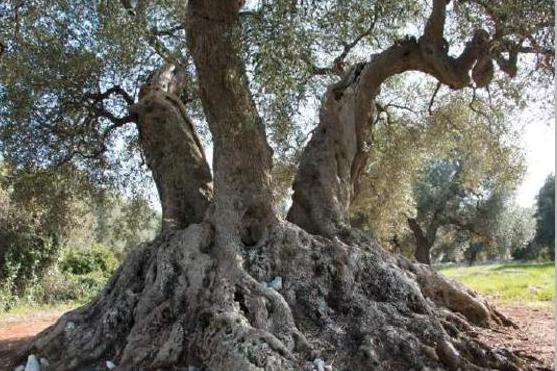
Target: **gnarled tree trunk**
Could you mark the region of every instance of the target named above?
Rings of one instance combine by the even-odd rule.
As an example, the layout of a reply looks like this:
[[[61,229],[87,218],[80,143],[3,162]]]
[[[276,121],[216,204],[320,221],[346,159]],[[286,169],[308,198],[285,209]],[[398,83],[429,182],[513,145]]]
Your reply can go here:
[[[332,85],[328,88],[319,115],[320,121],[303,153],[293,187],[293,203],[286,219],[300,226],[311,233],[332,237],[348,225],[347,211],[358,192],[359,178],[367,163],[372,121],[375,113],[375,99],[384,80],[393,75],[400,73],[418,65],[420,54],[418,45],[413,38],[393,46],[380,54],[372,56],[369,62],[357,65],[351,68],[340,82]]]
[[[162,208],[163,230],[182,229],[193,223],[198,223],[203,220],[207,208],[212,199],[212,178],[201,143],[179,97],[185,86],[184,72],[174,65],[167,64],[153,74],[142,88],[139,97],[139,101],[130,107],[130,111],[136,116],[141,148],[156,184]]]
[[[221,0],[206,1],[202,0],[191,0],[189,4],[186,24],[188,29],[188,44],[196,65],[200,83],[200,93],[206,116],[214,141],[215,201],[214,219],[217,232],[217,242],[223,247],[255,244],[264,236],[269,225],[276,220],[271,189],[272,151],[266,140],[264,125],[258,113],[249,89],[244,63],[241,57],[241,31],[238,14],[241,2]]]
[[[412,218],[407,218],[408,225],[414,236],[416,242],[416,246],[415,250],[414,255],[417,261],[421,263],[430,265],[430,251],[432,246],[433,246],[435,234],[434,234],[432,239],[431,233],[425,233],[422,228],[419,224],[416,219]]]
[[[355,232],[348,233],[343,242],[314,236],[289,223],[274,224],[266,243],[238,255],[244,264],[231,270],[214,249],[214,230],[210,224],[203,222],[161,237],[132,251],[100,296],[87,306],[66,314],[52,327],[40,334],[21,359],[30,353],[47,358],[53,370],[104,369],[107,361],[116,364],[119,370],[181,369],[236,370],[319,370],[330,364],[334,370],[404,370],[415,369],[480,370],[497,369],[518,370],[529,365],[510,353],[494,352],[467,334],[472,330],[469,323],[482,326],[505,322],[505,318],[476,295],[424,266],[390,255],[372,241]]]
[[[197,68],[201,96],[214,143],[215,198],[213,214],[204,221],[162,236],[133,250],[102,293],[92,303],[64,315],[56,324],[40,334],[26,351],[48,359],[53,370],[103,369],[109,360],[121,370],[170,370],[189,369],[258,371],[263,370],[406,370],[415,369],[486,370],[495,368],[513,370],[528,367],[524,361],[509,353],[491,350],[468,335],[469,323],[482,326],[504,322],[504,317],[472,293],[424,266],[390,255],[370,239],[353,230],[344,230],[342,241],[338,238],[350,201],[357,192],[358,175],[366,165],[366,139],[374,107],[373,101],[384,78],[411,67],[433,70],[432,64],[423,61],[420,45],[414,40],[403,41],[365,64],[353,68],[342,82],[328,89],[321,115],[321,122],[304,155],[296,183],[294,205],[288,218],[303,227],[275,219],[270,188],[271,152],[264,134],[264,128],[250,94],[241,57],[238,12],[241,2],[222,0],[189,0],[188,5],[188,43]],[[314,236],[306,231],[331,237]],[[148,115],[147,105],[140,110]]]
[[[371,56],[370,61],[352,67],[341,81],[328,87],[320,113],[320,121],[303,153],[293,187],[294,191],[293,200],[287,219],[313,233],[331,237],[348,226],[348,209],[358,192],[359,177],[367,164],[370,133],[376,98],[384,81],[391,76],[411,70],[427,73],[453,89],[462,89],[470,84],[470,70],[474,69],[473,77],[484,83],[492,78],[477,71],[483,66],[488,37],[486,31],[478,30],[458,58],[450,57],[442,34],[445,22],[446,0],[434,0],[431,15],[425,27],[424,34],[419,40],[409,38],[400,41],[384,51]]]

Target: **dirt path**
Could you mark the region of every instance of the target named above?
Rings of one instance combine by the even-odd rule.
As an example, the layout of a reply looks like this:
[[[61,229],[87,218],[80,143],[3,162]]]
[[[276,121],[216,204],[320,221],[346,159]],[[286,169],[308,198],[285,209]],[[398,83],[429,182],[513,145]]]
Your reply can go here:
[[[531,359],[534,365],[541,370],[554,370],[555,348],[554,349],[555,324],[553,306],[547,305],[538,308],[518,303],[511,304],[500,304],[495,307],[510,318],[518,325],[518,329],[514,329],[506,327],[496,328],[483,331],[479,334],[478,338],[484,342],[494,347],[507,349],[518,355]]]
[[[497,305],[499,310],[511,318],[518,325],[519,329],[501,328],[485,330],[478,334],[479,339],[495,347],[508,349],[522,356],[532,359],[533,363],[538,366],[540,370],[553,370],[554,364],[554,344],[555,324],[552,307],[548,306],[537,308],[533,308],[526,305],[517,304]],[[55,322],[66,310],[57,309],[36,313],[13,315],[6,315],[0,318],[0,371],[12,371],[4,366],[8,364],[14,354],[22,349],[36,334]]]
[[[11,362],[12,358],[18,351],[22,350],[25,346],[35,335],[55,322],[67,309],[54,309],[46,311],[34,313],[7,315],[0,316],[0,371],[10,370],[7,365]]]

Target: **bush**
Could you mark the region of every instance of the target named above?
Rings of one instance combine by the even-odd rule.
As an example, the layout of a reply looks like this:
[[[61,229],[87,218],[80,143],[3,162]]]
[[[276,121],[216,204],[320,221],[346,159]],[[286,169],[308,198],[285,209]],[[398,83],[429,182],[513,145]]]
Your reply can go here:
[[[44,239],[29,231],[2,231],[5,233],[0,233],[2,256],[0,263],[3,263],[0,270],[0,279],[5,289],[10,291],[15,294],[20,292],[25,287],[36,283],[47,269],[55,263],[58,254],[57,247],[51,241]]]
[[[100,292],[119,264],[113,251],[107,246],[97,244],[85,249],[79,250],[65,249],[58,261],[39,278],[28,282],[15,294],[6,283],[0,285],[0,311],[6,311],[15,306],[25,306],[48,305],[72,302],[82,303],[90,300]]]
[[[101,272],[109,275],[115,270],[118,265],[118,261],[113,250],[106,246],[99,244],[93,244],[90,248],[82,250],[65,250],[59,265],[62,272],[77,275],[85,275],[94,272]]]
[[[106,283],[109,277],[103,272],[96,271],[81,275],[77,275],[70,273],[63,273],[56,269],[47,273],[35,288],[31,296],[36,304],[54,304],[66,302],[84,302],[88,301],[97,295],[102,289]]]

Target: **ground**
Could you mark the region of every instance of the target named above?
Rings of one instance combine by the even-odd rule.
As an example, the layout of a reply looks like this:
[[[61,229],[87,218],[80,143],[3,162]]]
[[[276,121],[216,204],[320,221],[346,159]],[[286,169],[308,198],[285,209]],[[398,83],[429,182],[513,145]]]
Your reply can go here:
[[[63,313],[73,308],[67,305],[46,309],[40,308],[36,309],[34,308],[18,308],[18,310],[7,314],[0,314],[0,371],[4,371],[4,365],[8,364],[12,356],[33,338],[33,336],[54,323]]]
[[[486,343],[495,347],[503,347],[528,357],[533,357],[542,361],[543,367],[553,370],[555,357],[555,325],[554,314],[555,270],[554,263],[535,264],[521,263],[480,265],[469,267],[443,267],[438,270],[449,277],[457,280],[487,297],[489,301],[496,303],[498,309],[518,324],[518,329],[505,328],[484,331],[478,337]]]
[[[544,296],[547,289],[554,287],[554,265],[507,264],[505,265],[491,265],[461,268],[448,268],[440,269],[443,273],[464,283],[484,294],[497,304],[499,310],[514,320],[518,327],[514,329],[506,327],[488,329],[472,329],[478,338],[494,347],[506,348],[527,357],[539,360],[538,364],[540,370],[552,370],[554,366],[554,340],[555,324],[553,316],[553,306],[549,300],[553,298],[552,290],[549,297]],[[9,358],[36,334],[53,323],[63,313],[68,310],[67,306],[38,311],[20,311],[0,315],[0,371]]]

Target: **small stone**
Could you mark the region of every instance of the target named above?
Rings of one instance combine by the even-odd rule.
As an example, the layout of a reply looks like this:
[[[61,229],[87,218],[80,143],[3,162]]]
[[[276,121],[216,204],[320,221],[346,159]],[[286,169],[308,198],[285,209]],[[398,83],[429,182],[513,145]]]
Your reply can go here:
[[[73,331],[76,327],[75,323],[70,321],[68,322],[67,322],[64,329],[66,330],[64,331],[70,332],[68,331]]]
[[[278,276],[277,276],[270,282],[265,284],[266,287],[278,290],[282,289],[283,282],[282,277]]]
[[[27,371],[41,371],[39,362],[36,356],[32,354],[28,356],[27,362],[24,370]]]
[[[325,365],[324,368],[325,371],[333,371],[333,369],[332,365]]]
[[[116,368],[116,365],[111,361],[106,361],[106,367],[111,370],[112,369]]]
[[[325,363],[322,359],[318,358],[316,358],[313,362],[315,366],[315,370],[318,371],[325,371]]]
[[[40,358],[40,360],[41,370],[44,371],[49,367],[49,363],[47,359],[45,358]]]
[[[20,365],[13,370],[15,371],[23,371],[25,370],[25,366],[24,365]]]

